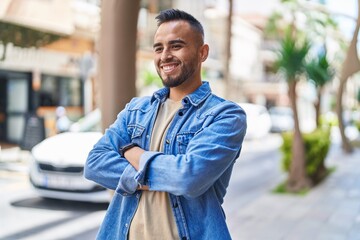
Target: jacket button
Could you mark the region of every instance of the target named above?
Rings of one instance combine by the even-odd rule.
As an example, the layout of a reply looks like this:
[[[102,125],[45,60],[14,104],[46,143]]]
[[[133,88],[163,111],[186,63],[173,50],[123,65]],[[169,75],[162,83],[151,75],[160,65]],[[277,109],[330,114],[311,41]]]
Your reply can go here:
[[[175,208],[177,208],[178,207],[178,203],[176,201],[173,206]]]
[[[187,240],[187,237],[182,237],[182,240]]]
[[[166,139],[166,144],[170,144],[170,140],[168,139]]]
[[[183,112],[179,112],[178,114],[179,116],[183,116],[184,115]]]

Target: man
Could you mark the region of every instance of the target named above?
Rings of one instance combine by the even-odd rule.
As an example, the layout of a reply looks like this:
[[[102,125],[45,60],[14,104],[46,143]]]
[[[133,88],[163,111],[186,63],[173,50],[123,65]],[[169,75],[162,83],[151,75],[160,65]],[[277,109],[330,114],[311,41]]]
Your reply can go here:
[[[183,11],[171,9],[163,11],[157,16],[158,28],[154,37],[154,60],[157,71],[165,87],[154,93],[152,97],[136,98],[131,100],[89,154],[85,169],[85,177],[116,191],[98,234],[98,239],[127,239],[131,240],[164,239],[181,239],[212,240],[231,239],[226,223],[222,205],[234,163],[239,156],[246,129],[246,119],[244,111],[236,104],[220,98],[212,94],[208,83],[201,80],[201,64],[207,59],[209,48],[204,42],[203,26],[192,16]]]

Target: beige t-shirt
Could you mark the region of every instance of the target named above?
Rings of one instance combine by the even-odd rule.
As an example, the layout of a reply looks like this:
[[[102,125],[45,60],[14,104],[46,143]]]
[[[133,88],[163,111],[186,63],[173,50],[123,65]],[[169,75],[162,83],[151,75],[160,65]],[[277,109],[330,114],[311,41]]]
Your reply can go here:
[[[166,240],[179,239],[179,235],[170,204],[168,193],[155,191],[143,191],[140,200],[138,207],[130,226],[129,235],[128,240]],[[160,107],[154,126],[151,138],[150,147],[150,151],[163,151],[163,145],[164,137],[171,122],[174,116],[181,106],[181,101],[176,102],[168,98]]]

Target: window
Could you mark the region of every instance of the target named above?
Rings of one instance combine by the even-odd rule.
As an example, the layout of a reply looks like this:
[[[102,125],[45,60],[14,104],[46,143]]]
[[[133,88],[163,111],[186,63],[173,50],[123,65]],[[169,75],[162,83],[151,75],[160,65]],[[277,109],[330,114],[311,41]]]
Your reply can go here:
[[[66,107],[71,106],[82,106],[82,84],[80,80],[75,78],[55,76],[49,75],[42,75],[40,92],[39,93],[40,102],[39,103],[40,106],[62,106]]]

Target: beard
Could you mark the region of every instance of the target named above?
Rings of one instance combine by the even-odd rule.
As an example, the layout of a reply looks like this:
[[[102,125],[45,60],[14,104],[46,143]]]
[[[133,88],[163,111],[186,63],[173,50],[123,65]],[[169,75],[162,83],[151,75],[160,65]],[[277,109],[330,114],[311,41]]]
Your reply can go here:
[[[181,73],[177,76],[167,76],[163,77],[158,69],[158,74],[161,79],[164,86],[170,88],[176,87],[179,86],[186,81],[191,78],[195,71],[195,68],[193,67],[188,67],[189,65],[188,66],[184,65],[181,70]],[[190,65],[193,66],[195,65]]]

